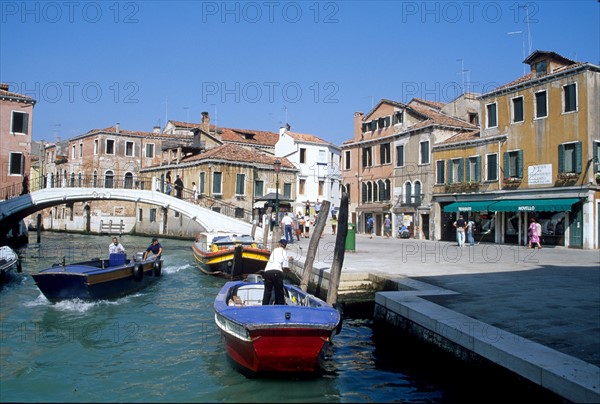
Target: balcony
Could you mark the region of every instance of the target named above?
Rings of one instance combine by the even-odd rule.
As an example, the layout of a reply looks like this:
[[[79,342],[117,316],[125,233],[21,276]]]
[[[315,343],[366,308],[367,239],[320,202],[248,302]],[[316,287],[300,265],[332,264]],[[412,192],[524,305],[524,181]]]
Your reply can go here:
[[[580,173],[574,172],[565,172],[561,173],[558,173],[557,177],[559,181],[563,181],[567,182],[568,181],[573,181],[578,179],[580,175]]]
[[[453,183],[445,185],[445,193],[455,193],[476,192],[480,190],[481,183],[477,182],[463,182],[459,183]]]
[[[506,188],[512,187],[517,187],[522,183],[523,179],[522,177],[505,177],[503,180],[504,187],[508,187]]]

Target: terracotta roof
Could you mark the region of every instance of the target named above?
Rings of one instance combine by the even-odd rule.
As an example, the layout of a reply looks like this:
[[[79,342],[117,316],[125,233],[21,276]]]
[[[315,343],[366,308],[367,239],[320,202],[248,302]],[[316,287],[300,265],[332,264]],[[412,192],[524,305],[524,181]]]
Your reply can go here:
[[[194,161],[211,160],[224,160],[233,162],[254,163],[268,165],[272,166],[277,158],[282,162],[282,167],[286,168],[295,169],[294,165],[285,158],[278,157],[257,151],[254,149],[244,147],[233,144],[225,144],[220,146],[210,149],[202,153],[182,159],[180,163],[186,163]]]
[[[458,143],[473,140],[480,138],[480,131],[478,130],[468,132],[464,132],[457,134],[442,142],[439,143],[441,144],[445,144]]]
[[[197,128],[201,128],[203,124],[199,123],[195,123],[185,122],[181,121],[169,120],[171,123],[177,127],[192,129]],[[217,127],[214,125],[209,125],[209,130],[212,131],[216,131]]]
[[[425,107],[415,105],[411,105],[409,108],[414,110],[423,115],[427,117],[427,119],[416,124],[407,129],[409,130],[416,129],[432,125],[440,125],[464,128],[467,129],[475,129],[478,127],[463,120],[450,116],[438,111]]]
[[[111,126],[103,129],[93,129],[89,131],[85,134],[80,136],[86,136],[91,134],[100,132],[102,133],[118,135],[118,134],[122,135],[150,138],[165,139],[182,139],[181,135],[158,133],[150,132],[132,131],[121,129],[120,128],[118,133],[115,126]]]
[[[9,84],[5,83],[0,83],[0,98],[13,98],[18,99],[24,101],[28,101],[34,103],[36,102],[32,97],[17,93],[9,91]]]
[[[274,147],[279,139],[279,134],[273,132],[254,130],[226,128],[219,128],[221,139],[225,142],[237,142],[247,144],[269,146]]]
[[[295,132],[287,131],[285,133],[297,141],[315,143],[330,145],[332,145],[332,143],[326,141],[314,135],[308,134],[299,133]]]
[[[538,57],[546,55],[552,58],[553,59],[558,60],[563,63],[570,64],[578,63],[576,61],[569,59],[555,52],[551,51],[536,50],[528,56],[523,62],[524,63],[529,64]]]
[[[417,98],[413,98],[409,103],[410,106],[412,102],[417,102],[431,107],[439,110],[444,107],[445,103],[433,101]]]

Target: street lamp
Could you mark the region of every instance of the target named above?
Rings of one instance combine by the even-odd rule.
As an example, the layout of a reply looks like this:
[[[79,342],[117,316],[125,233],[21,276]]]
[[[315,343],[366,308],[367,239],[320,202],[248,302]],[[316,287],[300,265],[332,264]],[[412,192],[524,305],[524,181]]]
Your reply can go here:
[[[279,201],[278,194],[279,180],[278,178],[281,167],[281,161],[277,158],[274,163],[274,170],[276,174],[276,197],[275,202],[276,216],[276,220],[274,226],[274,227],[278,227],[279,215]]]

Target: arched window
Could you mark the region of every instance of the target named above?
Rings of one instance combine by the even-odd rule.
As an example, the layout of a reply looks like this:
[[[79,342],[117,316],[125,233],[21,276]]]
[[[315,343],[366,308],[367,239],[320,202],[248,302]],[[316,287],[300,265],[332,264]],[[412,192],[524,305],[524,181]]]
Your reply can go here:
[[[386,201],[390,201],[391,199],[391,181],[390,179],[386,179],[385,184],[385,199]]]
[[[75,174],[72,172],[70,175],[70,185],[68,186],[72,187],[75,187]]]
[[[367,185],[367,202],[372,202],[373,200],[373,184],[370,182],[368,182]]]
[[[421,203],[421,184],[419,181],[415,181],[414,190],[414,194],[415,194],[414,198],[414,202],[416,205],[420,205]]]
[[[367,201],[367,187],[366,183],[362,183],[362,203],[366,203]]]
[[[97,187],[97,179],[98,181],[97,171],[95,170],[93,174],[93,183],[92,185],[94,188]]]
[[[379,201],[385,201],[387,200],[386,195],[386,188],[384,183],[383,180],[379,180],[378,183],[378,197]]]
[[[83,186],[82,177],[82,173],[80,173],[82,172],[78,173],[78,187],[82,187]]]
[[[113,188],[114,186],[114,174],[112,170],[108,170],[105,174],[104,185],[105,188]]]
[[[124,182],[124,188],[127,189],[132,189],[133,187],[133,174],[129,172],[128,171],[125,175]]]
[[[405,193],[404,197],[405,203],[410,204],[412,201],[412,184],[409,182],[408,181],[405,185]]]

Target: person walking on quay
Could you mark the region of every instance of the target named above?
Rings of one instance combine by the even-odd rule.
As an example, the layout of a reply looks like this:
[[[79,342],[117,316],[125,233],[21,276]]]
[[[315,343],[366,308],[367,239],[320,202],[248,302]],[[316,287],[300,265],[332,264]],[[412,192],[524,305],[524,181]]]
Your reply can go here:
[[[165,193],[168,195],[170,195],[172,191],[173,188],[172,187],[170,179],[167,179],[166,185],[165,188]]]
[[[539,249],[543,248],[542,247],[540,243],[540,239],[538,231],[538,225],[535,218],[531,218],[530,220],[530,224],[528,230],[528,248],[532,249],[532,244],[536,244]]]
[[[318,215],[321,209],[321,202],[320,204],[319,199],[317,199],[315,205],[315,215]]]
[[[123,246],[119,242],[117,237],[114,237],[112,238],[112,242],[109,246],[109,254],[118,253],[125,253],[125,250]]]
[[[305,218],[299,210],[297,216],[298,228],[297,232],[298,236],[298,241],[300,237],[304,238],[305,230]]]
[[[193,202],[196,203],[198,198],[198,193],[197,186],[195,182],[192,182],[192,188],[193,198]]]
[[[370,216],[367,220],[367,231],[370,236],[371,240],[373,238],[374,228],[374,220],[372,216]]]
[[[475,245],[474,235],[475,227],[475,222],[471,219],[469,219],[466,226],[467,234],[467,239],[471,247]]]
[[[308,216],[305,216],[304,231],[304,236],[305,238],[309,238],[309,234],[310,228],[314,223],[311,218],[309,214]]]
[[[392,231],[392,223],[390,217],[389,219],[389,214],[387,214],[385,215],[384,224],[384,233],[386,237],[386,239],[389,239],[391,235]]]
[[[454,222],[453,225],[456,229],[456,236],[459,248],[463,246],[465,241],[465,231],[466,223],[463,217],[463,215],[459,215],[459,219]]]
[[[183,182],[180,177],[179,175],[176,176],[175,185],[176,197],[180,199],[182,198],[182,193],[184,186]]]
[[[310,215],[310,202],[311,201],[307,200],[305,206],[305,213],[304,213],[306,217],[309,217]]]
[[[288,244],[292,244],[293,242],[293,234],[294,226],[293,219],[288,215],[290,214],[285,214],[281,220],[281,224],[284,229],[285,238]]]
[[[332,214],[331,222],[332,234],[332,235],[336,235],[337,225],[338,221],[337,220],[337,216],[334,214]]]
[[[273,250],[265,267],[263,276],[264,280],[264,287],[262,305],[270,305],[272,290],[275,294],[275,305],[284,305],[285,303],[283,280],[283,271],[289,271],[289,263],[293,261],[293,257],[288,257],[286,249],[288,243],[286,239],[281,239],[279,242],[279,246]]]

